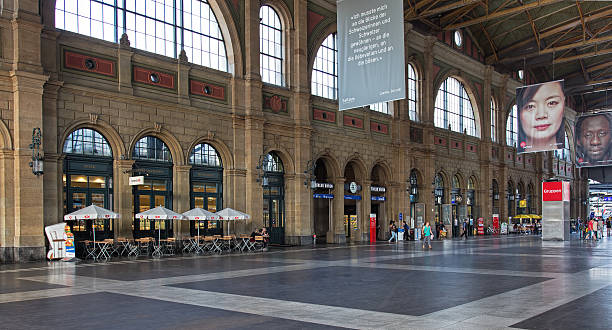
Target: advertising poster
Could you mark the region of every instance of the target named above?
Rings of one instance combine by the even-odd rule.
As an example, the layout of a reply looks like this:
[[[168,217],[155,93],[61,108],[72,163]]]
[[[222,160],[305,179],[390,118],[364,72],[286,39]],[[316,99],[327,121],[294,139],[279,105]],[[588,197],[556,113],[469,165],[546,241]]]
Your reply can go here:
[[[565,98],[564,89],[564,80],[558,80],[539,84],[520,87],[516,91],[517,116],[518,124],[518,144],[517,149],[518,153],[522,153],[546,151],[554,150],[563,148],[565,140],[564,121]]]
[[[65,224],[65,258],[63,258],[68,260],[76,257],[75,248],[74,235],[71,231],[69,226]]]
[[[377,103],[391,101],[405,98],[404,16],[403,0],[337,0],[338,54],[338,60],[339,110],[345,110]]]
[[[484,235],[484,220],[481,216],[481,218],[478,218],[478,235]]]
[[[585,115],[577,117],[575,126],[574,135],[575,155],[576,159],[575,163],[577,167],[586,167],[605,166],[612,165],[612,158],[610,148],[611,143],[612,117],[612,112],[608,111],[594,114]]]

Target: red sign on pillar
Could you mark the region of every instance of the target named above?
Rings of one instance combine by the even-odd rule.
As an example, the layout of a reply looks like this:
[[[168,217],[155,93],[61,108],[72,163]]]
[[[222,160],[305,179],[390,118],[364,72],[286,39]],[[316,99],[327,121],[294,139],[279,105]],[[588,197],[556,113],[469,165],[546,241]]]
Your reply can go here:
[[[376,243],[376,214],[370,214],[370,243]]]
[[[542,201],[563,201],[563,182],[542,182]]]

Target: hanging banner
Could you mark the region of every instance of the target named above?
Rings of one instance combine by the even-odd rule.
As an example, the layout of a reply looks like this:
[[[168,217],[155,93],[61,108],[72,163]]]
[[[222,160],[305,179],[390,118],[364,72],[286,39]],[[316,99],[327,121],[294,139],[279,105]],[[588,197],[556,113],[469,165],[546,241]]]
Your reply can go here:
[[[564,80],[559,80],[540,84],[525,86],[516,89],[517,118],[518,126],[516,129],[518,132],[518,141],[517,152],[521,153],[547,151],[559,149],[563,148],[565,143],[564,116],[565,101],[564,86]]]
[[[576,167],[582,167],[607,166],[612,164],[611,140],[612,126],[612,112],[608,111],[595,114],[581,116],[576,119],[574,141],[576,156]]]
[[[386,102],[405,98],[404,17],[403,0],[337,0],[338,48],[338,55],[339,69],[338,75],[339,95],[339,110],[346,110],[382,102]]]

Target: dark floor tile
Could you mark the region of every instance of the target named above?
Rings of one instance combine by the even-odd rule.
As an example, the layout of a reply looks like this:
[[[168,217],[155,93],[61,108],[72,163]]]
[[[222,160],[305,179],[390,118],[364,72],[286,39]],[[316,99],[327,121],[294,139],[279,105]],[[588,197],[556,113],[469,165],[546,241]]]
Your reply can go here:
[[[483,269],[538,272],[567,273],[573,273],[609,263],[605,260],[596,260],[592,259],[544,257],[537,255],[532,257],[516,256],[493,256],[483,255],[461,254],[458,252],[452,254],[423,257],[401,259],[385,261],[384,263],[408,265],[452,267],[460,268]]]
[[[240,280],[232,279],[196,282],[180,284],[174,286],[185,288],[245,295],[284,300],[393,313],[413,315],[423,315],[543,281],[547,279],[545,278],[469,274],[441,272],[411,271],[356,267],[328,267],[314,269],[245,277]]]
[[[27,277],[32,276],[39,276],[44,274],[39,272],[35,273],[31,273],[4,273],[0,274],[0,294],[42,290],[66,287],[61,285],[57,285],[34,281],[27,280]],[[0,326],[1,329],[1,323]]]
[[[309,323],[209,308],[109,293],[95,293],[89,294],[35,300],[20,302],[0,304],[1,329],[146,329],[306,329],[333,329],[333,327]]]
[[[287,263],[282,263],[260,260],[230,257],[213,257],[211,258],[194,258],[174,260],[148,260],[145,262],[141,262],[122,264],[101,264],[90,267],[77,268],[75,274],[80,276],[97,277],[107,279],[129,281],[170,277],[210,273],[231,271],[287,265]]]
[[[511,326],[516,328],[531,329],[610,329],[612,325],[612,286],[608,286],[578,299]]]

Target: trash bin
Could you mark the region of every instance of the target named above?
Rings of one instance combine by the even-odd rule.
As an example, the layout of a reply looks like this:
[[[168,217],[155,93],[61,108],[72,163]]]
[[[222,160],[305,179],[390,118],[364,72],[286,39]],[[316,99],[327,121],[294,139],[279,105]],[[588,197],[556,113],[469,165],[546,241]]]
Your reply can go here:
[[[400,240],[404,240],[404,229],[398,229],[398,236],[397,240],[399,241]]]

